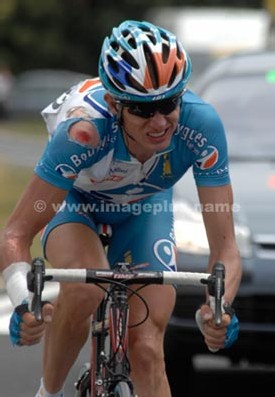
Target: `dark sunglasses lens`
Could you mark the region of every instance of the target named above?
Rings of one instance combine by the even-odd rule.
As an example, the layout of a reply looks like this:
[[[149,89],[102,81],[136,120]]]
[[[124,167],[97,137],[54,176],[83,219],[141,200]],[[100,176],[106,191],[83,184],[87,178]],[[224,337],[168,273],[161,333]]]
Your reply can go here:
[[[128,111],[130,114],[144,118],[148,118],[152,116],[155,113],[153,112],[152,114],[152,110],[149,108],[148,108],[142,104],[136,104],[138,105],[128,106]]]
[[[154,115],[157,111],[163,115],[167,115],[175,110],[178,105],[179,105],[181,100],[179,96],[175,98],[169,99],[168,100],[160,101],[157,103],[138,103],[129,105],[125,105],[128,107],[128,112],[131,114],[144,118],[149,118],[154,116]]]
[[[159,107],[158,111],[162,114],[164,115],[168,115],[170,113],[174,111],[179,104],[180,103],[179,98],[173,98],[173,99],[168,101],[168,100],[160,106]]]

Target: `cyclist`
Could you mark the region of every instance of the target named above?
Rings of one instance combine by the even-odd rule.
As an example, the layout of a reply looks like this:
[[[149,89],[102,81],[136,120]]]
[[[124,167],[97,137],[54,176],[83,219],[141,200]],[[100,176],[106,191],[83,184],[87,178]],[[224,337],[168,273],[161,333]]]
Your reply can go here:
[[[225,132],[220,118],[212,107],[186,88],[191,72],[191,59],[173,33],[147,22],[125,21],[112,30],[111,36],[105,39],[99,61],[99,77],[81,82],[48,106],[42,113],[49,131],[50,139],[29,183],[18,204],[9,219],[2,235],[1,250],[1,267],[9,296],[16,310],[11,319],[11,338],[15,345],[30,345],[39,341],[46,330],[42,380],[36,397],[62,397],[67,375],[88,335],[89,317],[96,309],[102,297],[102,291],[94,285],[61,285],[59,294],[53,306],[49,303],[44,306],[44,323],[37,323],[24,305],[27,301],[26,276],[31,258],[30,247],[34,236],[43,229],[42,238],[45,255],[51,265],[58,268],[81,267],[108,267],[119,261],[127,261],[134,265],[144,264],[145,268],[176,271],[175,244],[171,206],[173,186],[192,166],[202,208],[210,204],[225,204],[218,208],[232,207],[232,191],[229,174]],[[164,332],[175,303],[175,289],[171,286],[148,286],[141,291],[150,308],[150,317],[143,325],[129,330],[130,359],[136,394],[140,397],[156,396],[167,397],[171,395],[165,371],[163,347]],[[223,261],[226,267],[226,287],[225,300],[230,306],[238,290],[241,276],[240,258],[234,235],[232,211],[202,211],[210,247],[209,270],[217,259]],[[214,325],[212,311],[206,302],[199,311],[200,326],[209,348],[223,348],[228,338],[228,329],[232,322],[229,315],[224,314],[220,327]],[[112,225],[112,237],[107,259],[98,236],[97,225],[104,223]],[[144,308],[137,299],[131,298],[131,322],[136,323],[143,317]]]

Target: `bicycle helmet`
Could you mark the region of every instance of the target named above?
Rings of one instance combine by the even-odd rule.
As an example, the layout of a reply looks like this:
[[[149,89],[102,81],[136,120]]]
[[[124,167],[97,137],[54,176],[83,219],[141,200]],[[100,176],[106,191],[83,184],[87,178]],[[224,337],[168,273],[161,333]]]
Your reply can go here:
[[[181,93],[190,78],[191,72],[191,60],[181,44],[173,33],[147,22],[143,22],[128,20],[119,25],[117,28],[113,28],[111,36],[105,38],[103,44],[99,62],[99,76],[103,84],[107,91],[119,100],[137,101],[146,102],[153,100],[162,100]]]

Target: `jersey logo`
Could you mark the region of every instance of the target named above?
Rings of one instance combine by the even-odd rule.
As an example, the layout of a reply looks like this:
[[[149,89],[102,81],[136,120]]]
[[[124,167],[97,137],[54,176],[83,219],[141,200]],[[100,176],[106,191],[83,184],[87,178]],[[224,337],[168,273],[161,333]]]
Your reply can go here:
[[[163,154],[163,172],[162,176],[165,177],[172,177],[171,163],[170,162],[169,155],[170,154],[167,153]]]
[[[56,166],[55,171],[57,171],[64,177],[68,179],[76,179],[78,175],[74,168],[66,164],[60,164]]]
[[[213,146],[208,146],[207,148],[202,151],[201,156],[195,163],[197,167],[201,169],[202,170],[206,170],[211,168],[217,163],[219,156],[219,154],[217,148]]]
[[[161,239],[155,242],[153,249],[155,255],[162,265],[165,267],[169,270],[176,271],[176,248],[174,244],[170,240],[166,239]]]

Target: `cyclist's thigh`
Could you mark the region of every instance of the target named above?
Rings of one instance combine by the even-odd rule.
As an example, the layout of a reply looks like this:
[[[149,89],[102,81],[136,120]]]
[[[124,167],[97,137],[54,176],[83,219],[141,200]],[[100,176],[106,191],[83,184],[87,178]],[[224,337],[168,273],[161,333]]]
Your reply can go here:
[[[104,249],[96,232],[96,228],[91,217],[89,217],[86,213],[71,211],[72,207],[62,207],[64,208],[55,215],[46,227],[43,233],[42,240],[46,257],[52,266],[58,268],[107,268],[108,264]],[[62,309],[62,317],[66,316],[76,323],[87,320],[91,314],[95,311],[103,296],[103,291],[96,286],[91,284],[69,283],[61,283],[58,298],[59,305]],[[74,199],[69,195],[66,200],[71,203]]]
[[[145,264],[147,270],[161,270],[176,271],[176,252],[174,235],[173,230],[173,215],[171,207],[172,196],[172,192],[169,190],[157,194],[146,199],[132,204],[132,215],[128,217],[126,221],[113,225],[113,233],[108,255],[111,264],[118,262],[125,261],[134,265]]]
[[[77,206],[74,207],[72,204],[79,204],[83,198],[77,193],[71,191],[66,198],[66,205],[63,205],[46,227],[42,235],[42,242],[44,249],[45,256],[54,267],[93,267],[99,268],[108,266],[106,256],[104,250],[97,234],[97,229],[91,215],[79,210]]]

